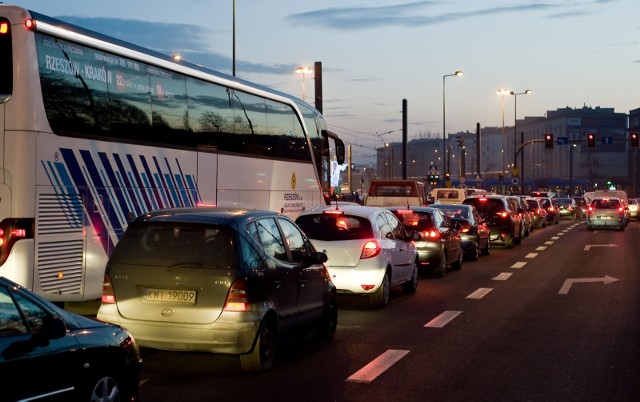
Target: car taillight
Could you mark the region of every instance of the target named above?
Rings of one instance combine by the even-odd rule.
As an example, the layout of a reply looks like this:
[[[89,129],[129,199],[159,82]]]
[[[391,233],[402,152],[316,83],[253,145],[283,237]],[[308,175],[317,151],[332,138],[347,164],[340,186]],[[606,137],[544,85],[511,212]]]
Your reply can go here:
[[[103,289],[102,293],[101,302],[105,304],[115,304],[116,302],[115,295],[110,277],[105,273],[103,281]]]
[[[0,222],[0,266],[4,263],[8,257],[13,246],[18,240],[33,238],[34,230],[34,219],[28,218],[8,218]]]
[[[618,210],[620,213],[624,213],[624,208],[623,207],[619,207]]]
[[[469,223],[467,222],[463,222],[461,226],[459,232],[462,233],[469,233],[471,229]]]
[[[509,217],[509,213],[505,211],[501,212],[498,212],[496,215],[501,218],[507,218]]]
[[[437,230],[432,229],[427,231],[420,232],[421,238],[422,239],[433,241],[435,240],[439,240],[441,236],[439,231]]]
[[[554,211],[556,209],[552,206],[551,206],[547,209],[550,211]]]
[[[381,250],[379,244],[375,241],[367,241],[363,247],[360,258],[363,259],[370,258],[375,256],[379,254]]]
[[[241,279],[234,282],[231,286],[228,293],[223,310],[226,311],[231,311],[242,312],[251,311],[251,308],[248,296],[247,289],[247,285],[245,279]]]
[[[593,212],[594,208],[591,206],[590,205],[587,209],[587,213],[589,214]]]

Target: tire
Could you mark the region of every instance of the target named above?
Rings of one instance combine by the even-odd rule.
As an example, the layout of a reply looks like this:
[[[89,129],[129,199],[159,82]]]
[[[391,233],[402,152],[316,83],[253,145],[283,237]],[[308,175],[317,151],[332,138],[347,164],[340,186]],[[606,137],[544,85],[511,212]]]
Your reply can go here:
[[[481,250],[481,254],[482,256],[486,256],[490,255],[491,246],[491,242],[488,238],[487,241],[486,247]]]
[[[479,259],[480,253],[479,245],[480,243],[479,238],[474,248],[470,254],[469,252],[469,260],[472,261],[476,261]]]
[[[514,248],[514,240],[515,240],[513,236],[510,237],[504,241],[504,244],[507,249],[511,249]]]
[[[520,245],[522,241],[522,237],[517,237],[513,236],[513,244],[518,245]]]
[[[432,273],[434,277],[440,278],[444,278],[445,277],[447,272],[446,255],[446,250],[443,250],[442,255],[439,266],[435,269],[433,269]]]
[[[333,338],[335,334],[337,326],[338,316],[338,309],[336,297],[332,294],[329,298],[327,305],[323,314],[322,322],[320,328],[316,333],[316,337],[320,340],[329,340]]]
[[[275,324],[272,319],[267,318],[261,323],[253,350],[248,354],[240,356],[241,365],[243,370],[248,373],[256,373],[270,370],[273,366],[275,360],[277,332]]]
[[[371,302],[374,307],[381,308],[388,306],[390,297],[390,278],[389,273],[390,272],[386,271],[381,284],[377,292],[371,295]]]
[[[416,292],[418,284],[418,273],[417,262],[414,262],[412,276],[409,281],[404,283],[403,285],[403,289],[404,293],[408,294],[412,294]]]
[[[460,248],[460,252],[457,261],[451,263],[451,268],[454,270],[460,270],[462,269],[463,259],[463,254]]]
[[[113,402],[120,401],[122,397],[117,381],[111,377],[106,376],[99,379],[91,391],[90,398],[87,399],[90,401]]]

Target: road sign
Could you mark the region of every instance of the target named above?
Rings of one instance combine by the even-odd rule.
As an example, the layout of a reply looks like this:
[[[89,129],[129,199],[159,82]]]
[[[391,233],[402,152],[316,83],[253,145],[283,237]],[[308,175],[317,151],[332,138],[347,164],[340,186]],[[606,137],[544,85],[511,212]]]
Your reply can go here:
[[[613,137],[609,136],[605,137],[602,137],[601,140],[601,144],[605,145],[609,145],[613,144]]]
[[[519,169],[517,167],[513,167],[512,170],[512,174],[513,176],[517,176],[519,172]]]
[[[519,181],[518,177],[513,177],[511,181],[513,185],[517,185],[519,182]]]
[[[429,170],[429,174],[433,175],[438,174],[437,167],[436,165],[431,165]]]
[[[569,143],[569,139],[567,136],[563,136],[561,137],[557,137],[556,143],[559,145],[566,145]]]

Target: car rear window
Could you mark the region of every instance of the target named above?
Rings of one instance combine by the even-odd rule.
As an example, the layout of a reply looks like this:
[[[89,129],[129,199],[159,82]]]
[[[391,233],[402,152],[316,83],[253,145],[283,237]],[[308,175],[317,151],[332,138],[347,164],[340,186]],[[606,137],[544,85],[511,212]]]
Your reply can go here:
[[[367,239],[374,237],[371,223],[367,218],[349,215],[331,214],[311,214],[301,216],[297,218],[296,223],[310,239],[314,239],[322,241],[337,241]]]
[[[610,200],[604,200],[606,199],[599,200],[597,199],[592,202],[592,207],[596,209],[617,209],[621,207],[621,205],[619,201],[614,199]]]
[[[410,233],[414,231],[425,231],[435,226],[433,222],[433,218],[431,213],[424,211],[392,211],[393,213],[403,225],[405,228]]]
[[[502,201],[497,199],[483,198],[477,198],[472,199],[466,199],[463,204],[472,205],[477,209],[480,214],[485,215],[491,215],[499,213],[505,211],[505,207]]]
[[[169,222],[133,222],[127,229],[124,236],[118,243],[110,259],[112,263],[140,264],[162,266],[182,266],[216,268],[226,269],[236,267],[235,231],[227,227],[221,226]]]
[[[449,218],[456,219],[467,219],[469,211],[467,208],[461,208],[454,205],[449,206],[434,206],[434,208],[437,208],[443,211]]]

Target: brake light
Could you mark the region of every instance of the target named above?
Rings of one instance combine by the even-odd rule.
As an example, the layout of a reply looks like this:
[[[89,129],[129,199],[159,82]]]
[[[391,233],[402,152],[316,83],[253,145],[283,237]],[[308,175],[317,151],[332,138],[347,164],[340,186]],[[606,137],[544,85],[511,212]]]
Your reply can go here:
[[[18,241],[24,239],[33,238],[34,228],[34,219],[30,218],[8,218],[0,222],[0,265],[2,265],[7,259],[14,244]]]
[[[505,211],[501,211],[503,212],[499,212],[496,214],[498,217],[505,218],[509,217],[509,213]]]
[[[231,311],[242,312],[251,311],[251,308],[248,296],[247,289],[247,285],[245,279],[241,279],[234,282],[231,286],[228,293],[223,310],[226,311]]]
[[[464,222],[460,228],[459,232],[463,233],[467,233],[470,232],[470,226],[468,222]]]
[[[0,23],[0,34],[7,34],[10,26],[8,22],[4,22]]]
[[[115,304],[116,302],[115,295],[110,277],[108,276],[110,275],[105,274],[104,276],[103,285],[103,289],[102,293],[101,302],[105,304]]]
[[[379,245],[376,241],[367,241],[363,247],[360,258],[363,259],[374,257],[380,253],[381,249]]]
[[[554,211],[556,209],[552,206],[551,206],[547,209],[550,211]]]
[[[441,235],[439,231],[435,230],[429,230],[427,231],[420,232],[420,234],[422,239],[431,240],[439,240]]]
[[[592,213],[594,209],[592,206],[589,206],[587,209],[587,213]]]
[[[343,211],[336,209],[330,209],[332,210],[327,210],[323,211],[323,214],[338,215],[344,215],[344,211]]]
[[[619,206],[618,210],[620,213],[624,213],[624,208],[620,207]]]
[[[26,28],[30,30],[35,30],[36,26],[36,24],[35,20],[31,19],[26,19],[24,23]]]

